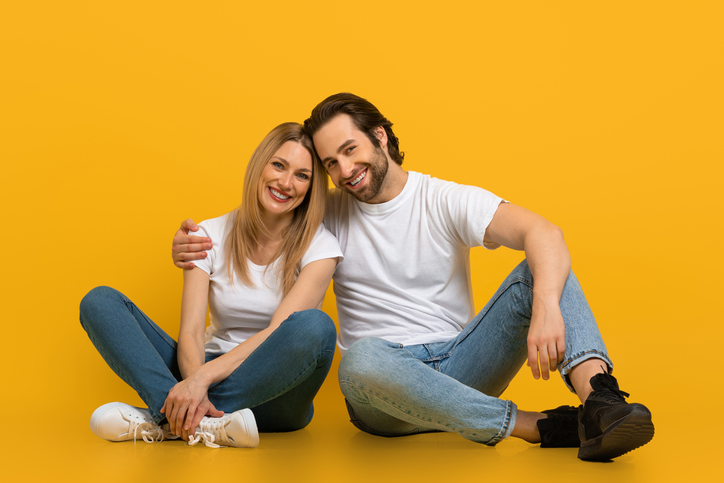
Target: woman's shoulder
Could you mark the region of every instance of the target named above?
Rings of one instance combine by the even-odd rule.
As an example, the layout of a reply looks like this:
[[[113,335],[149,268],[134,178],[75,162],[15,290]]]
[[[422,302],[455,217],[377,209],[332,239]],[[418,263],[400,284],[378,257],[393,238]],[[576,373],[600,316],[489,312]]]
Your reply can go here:
[[[234,211],[221,216],[205,220],[197,225],[204,230],[207,236],[211,238],[223,236],[228,232],[229,226],[228,226],[233,220]],[[200,236],[205,236],[203,235],[197,234]]]
[[[330,258],[343,257],[337,238],[322,225],[320,225],[315,234],[302,260],[302,267],[308,263],[325,258]]]
[[[325,224],[320,224],[311,242],[310,247],[316,243],[333,243],[338,245],[337,238],[323,225]]]

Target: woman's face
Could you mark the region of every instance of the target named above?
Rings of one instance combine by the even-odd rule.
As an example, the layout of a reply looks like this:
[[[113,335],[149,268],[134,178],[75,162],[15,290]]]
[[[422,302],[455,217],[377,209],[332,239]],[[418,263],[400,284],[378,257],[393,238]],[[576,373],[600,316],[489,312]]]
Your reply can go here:
[[[292,141],[288,141],[279,148],[265,166],[261,174],[258,191],[259,200],[262,210],[266,214],[272,214],[281,215],[292,212],[303,200],[311,185],[312,173],[312,157],[302,144]]]

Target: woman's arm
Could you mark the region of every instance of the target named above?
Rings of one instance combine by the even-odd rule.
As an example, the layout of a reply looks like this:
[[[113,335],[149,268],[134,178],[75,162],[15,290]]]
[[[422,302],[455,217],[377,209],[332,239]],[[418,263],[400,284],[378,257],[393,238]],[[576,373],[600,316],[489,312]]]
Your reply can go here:
[[[203,365],[196,373],[208,387],[227,378],[256,348],[263,343],[276,328],[294,312],[310,309],[317,308],[323,299],[337,264],[337,258],[331,258],[311,262],[303,268],[289,293],[284,298],[272,317],[270,325],[225,354]]]
[[[217,410],[209,400],[207,393],[209,385],[205,385],[195,374],[203,366],[205,358],[204,345],[204,333],[208,300],[209,275],[200,268],[184,271],[184,281],[181,312],[181,319],[177,352],[177,359],[183,380],[174,386],[169,393],[161,412],[166,414],[172,432],[187,440],[190,431],[194,431],[200,420],[207,414],[216,417],[222,416],[223,412]],[[198,414],[198,419],[193,426],[191,424]]]
[[[208,301],[209,275],[201,269],[195,268],[183,271],[183,288],[181,310],[181,320],[178,341],[177,359],[182,378],[186,378],[204,364],[205,357],[204,346],[204,334]]]

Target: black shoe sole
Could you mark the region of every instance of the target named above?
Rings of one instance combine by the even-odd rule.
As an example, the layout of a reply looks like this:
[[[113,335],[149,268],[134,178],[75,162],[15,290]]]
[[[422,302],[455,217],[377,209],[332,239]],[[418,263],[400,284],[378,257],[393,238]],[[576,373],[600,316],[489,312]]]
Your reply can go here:
[[[578,458],[588,461],[608,461],[642,446],[651,441],[654,435],[654,426],[651,420],[651,415],[647,411],[637,410],[627,415],[609,426],[601,436],[585,441],[581,441]],[[579,422],[579,434],[585,434],[583,427]]]

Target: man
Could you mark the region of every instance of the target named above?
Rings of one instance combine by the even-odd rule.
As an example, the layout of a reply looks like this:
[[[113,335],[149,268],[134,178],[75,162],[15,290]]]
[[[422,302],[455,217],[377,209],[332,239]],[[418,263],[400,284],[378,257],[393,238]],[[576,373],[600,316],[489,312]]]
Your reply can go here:
[[[471,440],[492,446],[509,435],[546,446],[579,446],[580,459],[602,461],[617,457],[649,442],[655,430],[647,407],[626,402],[611,371],[612,365],[592,314],[570,265],[570,257],[560,229],[541,217],[477,187],[459,185],[401,169],[403,157],[390,123],[370,102],[351,94],[336,94],[317,105],[304,125],[312,136],[316,150],[337,189],[331,192],[324,225],[337,237],[345,256],[334,277],[340,329],[338,344],[344,355],[338,373],[352,422],[360,429],[375,435],[392,436],[439,430],[453,431]],[[544,414],[519,410],[513,402],[498,399],[526,358],[534,377],[546,379],[556,369],[584,404],[581,409],[562,407]],[[490,302],[474,316],[469,271],[469,248],[481,245],[491,250],[501,245],[525,252],[526,259],[508,276]],[[192,266],[209,240],[186,235],[195,225],[188,219],[174,238],[174,262],[183,269]]]

